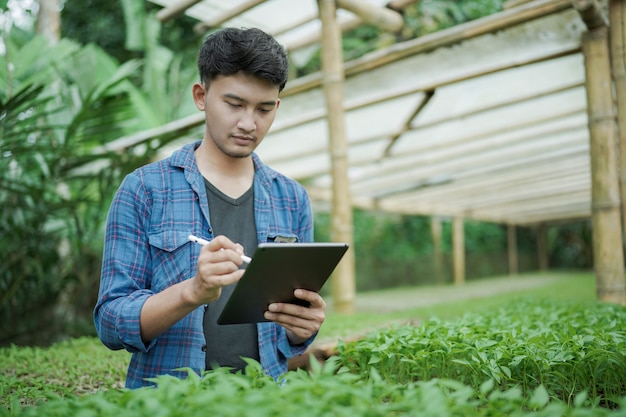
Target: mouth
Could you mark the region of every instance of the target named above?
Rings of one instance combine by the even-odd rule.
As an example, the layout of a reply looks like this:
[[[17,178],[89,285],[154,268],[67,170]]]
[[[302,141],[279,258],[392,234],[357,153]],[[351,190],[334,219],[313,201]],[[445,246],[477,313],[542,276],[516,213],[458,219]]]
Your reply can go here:
[[[234,140],[236,144],[246,146],[252,143],[256,143],[256,138],[254,136],[242,135],[231,135],[231,136]]]

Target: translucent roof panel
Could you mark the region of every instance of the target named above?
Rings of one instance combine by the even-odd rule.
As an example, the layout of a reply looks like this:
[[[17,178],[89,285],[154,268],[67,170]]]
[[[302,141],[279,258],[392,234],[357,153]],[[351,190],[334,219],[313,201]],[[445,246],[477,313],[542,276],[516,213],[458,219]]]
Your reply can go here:
[[[347,64],[344,91],[345,132],[348,151],[350,189],[355,207],[418,214],[468,217],[480,220],[517,224],[529,224],[590,216],[591,203],[588,129],[584,63],[581,48],[581,36],[586,29],[577,12],[567,6],[556,12],[477,36],[461,37],[462,27],[396,45]],[[333,198],[326,103],[321,84],[313,82],[305,88],[293,88],[303,80],[289,80],[274,125],[257,151],[263,160],[277,170],[303,182],[316,202],[326,202]],[[258,26],[284,39],[309,30],[319,31],[315,0],[290,1],[272,0],[263,2],[238,16],[227,20],[223,25]],[[189,10],[189,15],[208,22],[244,1],[222,2],[205,0]],[[456,40],[414,53],[403,52],[447,37]],[[375,60],[393,55],[398,57],[379,64]],[[166,5],[166,0],[154,1]]]

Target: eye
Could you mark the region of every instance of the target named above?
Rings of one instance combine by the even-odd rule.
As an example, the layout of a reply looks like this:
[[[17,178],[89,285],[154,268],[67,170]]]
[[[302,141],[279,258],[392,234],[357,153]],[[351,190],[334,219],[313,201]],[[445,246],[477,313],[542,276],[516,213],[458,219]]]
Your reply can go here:
[[[240,104],[231,102],[226,102],[230,107],[237,108],[241,108],[242,106]]]

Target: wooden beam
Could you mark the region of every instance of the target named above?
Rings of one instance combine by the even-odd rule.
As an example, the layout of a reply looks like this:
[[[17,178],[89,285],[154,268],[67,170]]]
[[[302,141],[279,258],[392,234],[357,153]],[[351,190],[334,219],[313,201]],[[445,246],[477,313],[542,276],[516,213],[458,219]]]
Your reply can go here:
[[[286,49],[291,51],[308,46],[320,41],[321,35],[319,31],[315,31],[303,36],[285,41],[284,45]],[[363,20],[359,17],[355,15],[345,17],[339,22],[342,33],[364,24]],[[415,3],[419,0],[401,0],[399,1],[393,1],[388,3],[387,8],[393,11],[400,13],[411,4]],[[282,34],[286,32],[284,29],[279,32],[274,34],[275,35]],[[298,26],[293,26],[292,29],[296,27]]]
[[[601,27],[586,33],[583,37],[583,47],[587,84],[587,95],[589,123],[592,182],[592,210],[594,262],[598,298],[603,301],[626,304],[626,283],[624,277],[624,258],[621,232],[620,193],[617,170],[617,128],[613,97],[608,40],[608,27]]]
[[[285,48],[290,51],[295,50],[309,46],[321,41],[321,33],[317,31],[313,31],[305,36],[303,35],[291,40],[284,43]],[[348,16],[339,23],[341,33],[348,31],[357,27],[364,23],[359,17],[355,16]]]
[[[387,3],[387,8],[401,13],[401,12],[409,6],[413,4],[417,3],[421,0],[392,0]]]
[[[579,13],[583,21],[589,30],[597,29],[602,27],[606,27],[608,23],[600,5],[597,0],[572,0],[573,5]]]
[[[223,24],[225,22],[263,3],[266,0],[247,0],[249,1],[244,1],[237,5],[230,7],[221,14],[209,20],[199,23],[194,26],[194,32],[198,34],[204,33]]]
[[[559,56],[569,55],[578,52],[578,49],[574,50],[567,49],[556,54],[541,54],[526,61],[521,62],[517,61],[497,68],[490,68],[465,74],[456,78],[433,83],[428,81],[416,88],[399,92],[385,92],[381,97],[355,102],[346,103],[345,108],[352,110],[387,100],[398,98],[421,91],[435,90],[440,87],[467,79],[488,75],[499,71],[549,60]],[[198,113],[161,126],[121,138],[108,144],[106,149],[122,151],[129,146],[134,146],[160,135],[193,128],[204,123],[204,116]],[[313,80],[309,76],[289,81],[286,87],[281,94],[282,98],[297,94],[314,87],[319,87],[321,80],[320,73],[316,73]],[[452,29],[450,29],[432,34],[441,38],[441,43],[428,41],[420,48],[416,48],[413,42],[405,42],[407,52],[402,52],[404,56],[410,55],[408,51],[413,50],[415,54],[427,51],[432,47],[439,47],[451,42],[459,42],[465,37],[459,35],[463,32],[457,32],[456,38],[448,35],[441,36]],[[534,13],[529,15],[528,10],[521,14],[519,19],[514,19],[509,15],[505,16],[505,20],[522,23],[528,19],[539,17],[535,14],[546,9],[546,4],[552,6],[546,10],[560,11],[564,3],[569,4],[569,0],[543,0],[539,2],[545,6],[532,9]],[[303,116],[292,122],[281,123],[279,119],[272,128],[272,132],[310,121],[321,119],[327,115],[323,108],[318,113]],[[404,48],[399,44],[395,44],[392,49]],[[349,73],[359,73],[357,68]],[[243,3],[249,7],[251,2]],[[346,63],[346,67],[350,67],[351,63]],[[260,0],[253,0],[258,4]],[[216,21],[228,16],[223,16]]]
[[[443,255],[442,232],[442,219],[438,216],[430,216],[431,224],[431,236],[433,243],[433,266],[434,264],[433,272],[435,276],[434,279],[435,283],[442,286],[445,282],[443,263]]]
[[[374,69],[402,58],[431,51],[440,47],[452,45],[471,38],[505,29],[541,17],[572,8],[571,0],[536,0],[508,10],[472,21],[441,31],[426,35],[370,53],[358,59],[345,63],[345,74],[348,76]],[[321,82],[321,73],[317,72],[290,82],[290,94],[308,90],[318,87]]]
[[[525,167],[512,168],[496,176],[488,174],[471,177],[463,176],[452,182],[435,187],[425,189],[420,192],[421,199],[436,200],[452,194],[459,197],[477,195],[487,196],[495,194],[502,193],[507,196],[517,192],[516,187],[528,187],[532,189],[532,184],[541,184],[561,181],[573,177],[579,181],[584,180],[589,182],[589,167],[587,154],[581,157],[571,158],[565,161],[556,161],[552,164],[545,164],[535,167],[531,172]]]
[[[185,13],[185,11],[196,4],[201,2],[203,0],[179,0],[164,8],[157,12],[156,16],[159,21],[163,23],[178,17]]]
[[[344,80],[341,33],[336,17],[336,9],[334,0],[318,0],[319,13],[322,24],[322,53],[323,87],[326,104],[328,111],[328,137],[329,135],[333,194],[331,235],[333,240],[347,243],[351,246],[333,274],[332,287],[333,301],[335,310],[340,313],[352,313],[355,309],[355,296],[356,292],[355,275],[355,261],[353,243],[353,225],[352,206],[348,176],[348,149],[345,134],[345,122],[343,104],[343,84]]]
[[[363,0],[337,0],[337,6],[353,13],[366,22],[374,25],[388,32],[398,32],[402,29],[404,22],[402,15],[397,12],[385,7],[381,7]]]
[[[585,87],[580,81],[549,89],[541,93],[531,94],[502,102],[492,105],[480,107],[470,111],[451,115],[442,119],[414,126],[410,124],[391,132],[383,137],[379,135],[370,137],[354,138],[350,140],[351,146],[373,142],[383,139],[390,142],[383,154],[390,157],[389,152],[396,136],[409,131],[420,130],[440,125],[455,120],[465,120],[470,117],[490,111],[520,104],[530,100],[544,97],[562,92]],[[424,89],[428,91],[433,90],[445,84],[451,84],[456,81],[443,80],[437,83],[433,83],[399,92],[395,91],[385,91],[380,95],[367,97],[366,99],[350,100],[345,102],[344,107],[345,111],[353,111],[387,101],[392,100],[419,93]],[[319,109],[293,117],[288,120],[277,120],[269,133],[276,133],[296,126],[324,119],[327,114],[324,108]],[[460,137],[452,141],[446,141],[445,147],[464,142],[477,141],[488,136],[529,127],[527,122],[507,125],[504,129],[488,132],[482,132],[479,137],[467,136]],[[326,152],[328,148],[321,146],[313,148],[309,147],[294,148],[294,152],[287,155],[277,156],[268,155],[265,159],[269,162],[275,163],[285,160],[292,160],[299,156]],[[570,113],[556,115],[547,114],[544,119],[535,120],[534,124],[545,123],[551,119],[563,117]],[[489,73],[505,70],[509,68],[508,64],[504,67],[492,68]],[[416,110],[416,115],[428,101],[426,96]],[[572,111],[575,113],[584,114],[585,110],[584,106]],[[429,146],[429,152],[445,146]],[[398,167],[394,164],[390,169],[397,172]],[[380,156],[373,156],[373,159],[380,159]],[[482,72],[475,77],[483,76]],[[555,107],[554,111],[561,111]],[[525,61],[522,65],[529,64]],[[533,62],[538,58],[534,57]]]
[[[517,245],[517,239],[516,226],[513,224],[509,224],[507,227],[507,239],[508,243],[507,247],[508,251],[508,257],[509,275],[517,275],[519,271],[519,267]]]
[[[609,41],[611,57],[612,72],[616,93],[618,129],[619,134],[620,176],[620,185],[622,204],[621,210],[623,227],[626,229],[626,0],[610,0],[609,5],[610,37]],[[626,230],[623,230],[623,241],[626,241]]]
[[[536,234],[538,265],[539,270],[543,272],[547,271],[549,267],[549,260],[547,244],[546,227],[545,223],[539,223],[536,228]]]
[[[460,216],[455,216],[453,219],[453,251],[454,281],[455,285],[461,285],[465,283],[465,257],[464,234],[464,219]]]
[[[359,181],[353,179],[353,191],[360,192],[368,190],[373,193],[378,189],[384,189],[393,183],[412,181],[417,183],[434,178],[443,183],[442,173],[447,173],[448,177],[452,179],[468,176],[483,175],[487,172],[502,171],[534,162],[541,163],[548,161],[547,157],[554,157],[587,151],[586,136],[582,131],[577,134],[564,135],[558,140],[553,139],[546,144],[540,137],[529,143],[516,143],[515,146],[501,147],[489,152],[463,153],[461,149],[455,156],[447,159],[445,155],[435,158],[431,156],[433,160],[431,164],[425,163],[420,163],[418,157],[411,158],[412,165],[399,164],[398,171],[383,175],[382,170],[376,170],[378,175],[367,178],[363,178]]]
[[[93,154],[96,155],[103,154],[107,152],[122,152],[129,148],[146,142],[163,135],[173,134],[177,132],[185,132],[195,127],[200,126],[205,123],[205,115],[202,113],[196,113],[186,117],[170,122],[164,125],[119,138],[104,145],[98,147],[94,149]]]

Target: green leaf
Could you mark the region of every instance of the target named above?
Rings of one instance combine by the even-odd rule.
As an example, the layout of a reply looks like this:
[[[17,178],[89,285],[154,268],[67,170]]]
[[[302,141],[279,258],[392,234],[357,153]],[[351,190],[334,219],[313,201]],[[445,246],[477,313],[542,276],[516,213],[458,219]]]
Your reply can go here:
[[[549,395],[546,389],[542,384],[534,390],[532,395],[529,401],[529,408],[536,410],[544,408],[548,404],[549,400]]]
[[[485,395],[492,391],[495,385],[495,382],[493,378],[489,378],[491,379],[488,379],[480,385],[479,390],[481,394]]]
[[[584,404],[588,397],[588,393],[587,391],[583,391],[575,395],[575,397],[573,403],[575,407],[579,408],[583,407]]]

